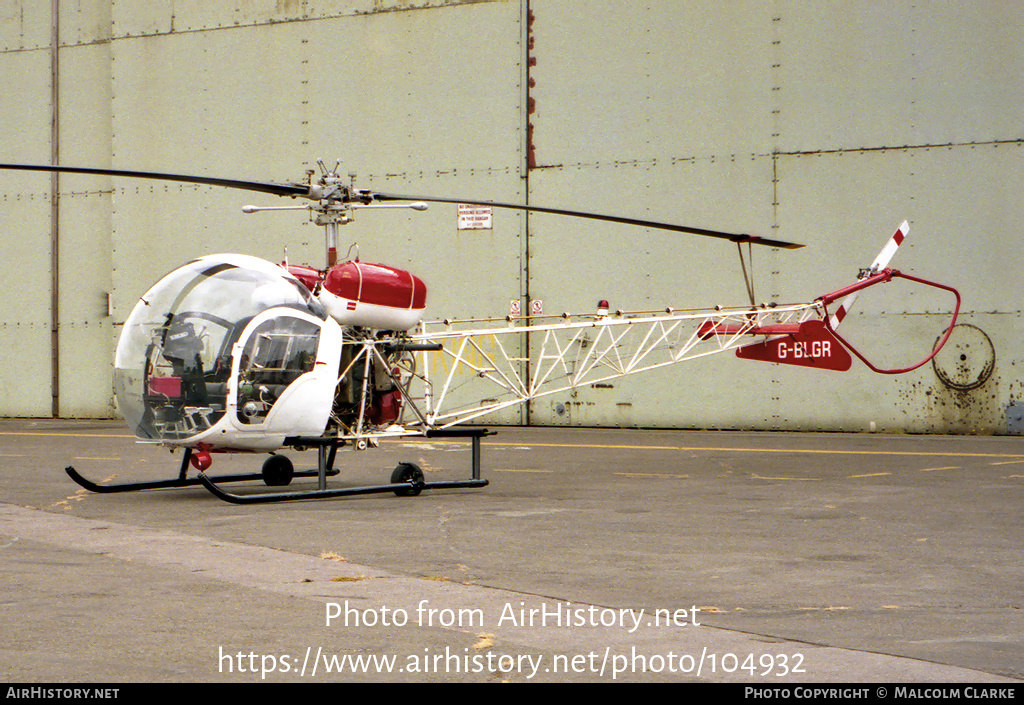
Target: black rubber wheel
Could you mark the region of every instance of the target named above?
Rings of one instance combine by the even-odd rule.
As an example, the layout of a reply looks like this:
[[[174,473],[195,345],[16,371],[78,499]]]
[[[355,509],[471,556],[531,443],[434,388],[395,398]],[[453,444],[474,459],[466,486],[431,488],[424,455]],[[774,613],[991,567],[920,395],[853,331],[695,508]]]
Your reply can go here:
[[[292,463],[287,457],[280,455],[272,455],[267,458],[262,467],[262,474],[263,480],[267,486],[284,486],[289,485],[294,475],[294,468]]]
[[[403,462],[397,465],[391,476],[391,484],[405,483],[409,483],[409,487],[398,489],[394,491],[397,496],[414,496],[419,495],[423,488],[425,476],[420,467],[415,464]]]

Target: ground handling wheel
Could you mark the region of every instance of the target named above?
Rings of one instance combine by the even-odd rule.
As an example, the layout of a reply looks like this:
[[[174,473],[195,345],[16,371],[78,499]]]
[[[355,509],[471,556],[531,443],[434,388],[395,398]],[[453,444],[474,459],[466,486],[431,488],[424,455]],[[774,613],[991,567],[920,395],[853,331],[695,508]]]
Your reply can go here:
[[[264,483],[268,486],[284,486],[289,485],[294,475],[294,468],[292,463],[287,457],[280,455],[270,455],[263,464],[262,469],[262,475]]]
[[[391,476],[391,484],[408,483],[409,487],[393,490],[397,496],[416,496],[420,494],[423,488],[425,476],[420,467],[413,463],[402,462],[397,465]]]

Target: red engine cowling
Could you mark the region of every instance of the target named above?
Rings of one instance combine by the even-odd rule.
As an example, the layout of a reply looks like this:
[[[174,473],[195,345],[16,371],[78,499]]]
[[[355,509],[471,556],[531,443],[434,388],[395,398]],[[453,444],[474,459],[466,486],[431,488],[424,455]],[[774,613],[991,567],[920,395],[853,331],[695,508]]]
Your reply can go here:
[[[358,326],[377,329],[401,331],[408,330],[421,321],[424,313],[426,300],[426,288],[422,280],[406,271],[384,265],[347,261],[331,268],[326,274],[319,298],[333,318],[343,325]]]

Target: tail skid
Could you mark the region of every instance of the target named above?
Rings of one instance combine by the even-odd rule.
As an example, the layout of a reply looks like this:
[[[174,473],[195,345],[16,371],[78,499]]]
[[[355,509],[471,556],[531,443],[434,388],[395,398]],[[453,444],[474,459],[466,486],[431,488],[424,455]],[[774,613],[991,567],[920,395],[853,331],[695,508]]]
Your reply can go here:
[[[818,299],[824,307],[843,296],[856,295],[860,290],[881,282],[888,282],[895,278],[903,278],[916,283],[950,292],[956,300],[950,323],[942,337],[932,350],[930,354],[918,363],[909,367],[888,369],[877,367],[837,332],[831,324],[831,317],[827,315],[824,320],[830,334],[874,372],[882,374],[901,374],[915,370],[931,361],[946,344],[954,328],[959,312],[961,301],[959,292],[951,287],[901,273],[897,270],[885,269],[875,274],[871,275],[856,284]]]

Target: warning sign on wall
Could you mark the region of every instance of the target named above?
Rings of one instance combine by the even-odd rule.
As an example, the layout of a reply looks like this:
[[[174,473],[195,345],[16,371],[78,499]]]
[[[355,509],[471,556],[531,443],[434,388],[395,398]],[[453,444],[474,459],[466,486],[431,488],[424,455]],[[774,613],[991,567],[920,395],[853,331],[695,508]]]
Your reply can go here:
[[[492,229],[492,209],[489,207],[465,204],[458,204],[458,230],[479,229]]]

